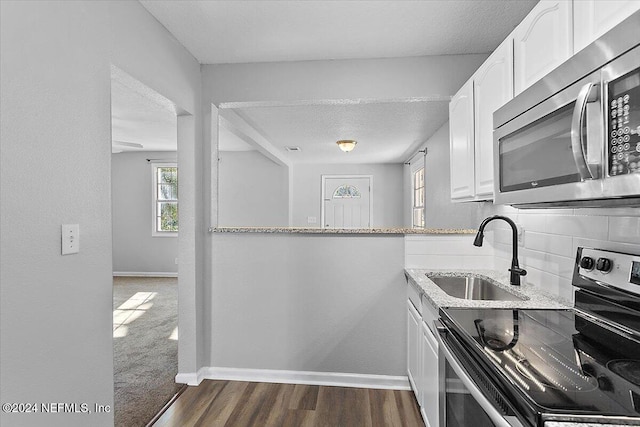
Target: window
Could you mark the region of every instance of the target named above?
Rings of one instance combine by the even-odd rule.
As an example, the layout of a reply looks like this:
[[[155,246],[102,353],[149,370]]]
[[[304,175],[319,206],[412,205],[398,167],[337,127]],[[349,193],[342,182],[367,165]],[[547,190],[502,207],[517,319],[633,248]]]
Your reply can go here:
[[[425,194],[424,171],[424,167],[422,167],[413,173],[413,207],[412,224],[414,228],[424,228],[425,224]]]
[[[338,187],[335,191],[332,197],[335,198],[361,198],[361,194],[357,187],[347,184]]]
[[[178,169],[176,163],[152,163],[153,179],[153,211],[154,217],[153,236],[176,236],[178,231]]]

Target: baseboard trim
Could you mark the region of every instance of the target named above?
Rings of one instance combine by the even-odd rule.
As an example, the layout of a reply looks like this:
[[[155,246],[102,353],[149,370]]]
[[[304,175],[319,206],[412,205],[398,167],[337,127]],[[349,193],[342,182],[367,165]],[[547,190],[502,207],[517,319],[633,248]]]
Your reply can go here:
[[[366,374],[322,372],[277,370],[212,367],[207,367],[200,370],[189,378],[199,382],[203,379],[244,381],[253,382],[265,382],[291,384],[298,384],[365,388],[403,390],[411,390],[407,376],[370,375]]]
[[[115,271],[111,274],[115,277],[178,277],[178,272],[115,272]]]
[[[206,378],[205,373],[208,368],[204,367],[195,372],[185,373],[178,373],[175,378],[175,383],[185,384],[191,386],[198,386],[202,381],[202,380]]]

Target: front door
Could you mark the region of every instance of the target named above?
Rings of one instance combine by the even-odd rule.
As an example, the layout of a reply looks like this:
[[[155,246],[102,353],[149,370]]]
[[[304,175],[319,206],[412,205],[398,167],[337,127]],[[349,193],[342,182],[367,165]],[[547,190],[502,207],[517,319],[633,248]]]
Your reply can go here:
[[[371,228],[371,177],[367,176],[323,176],[323,228]]]

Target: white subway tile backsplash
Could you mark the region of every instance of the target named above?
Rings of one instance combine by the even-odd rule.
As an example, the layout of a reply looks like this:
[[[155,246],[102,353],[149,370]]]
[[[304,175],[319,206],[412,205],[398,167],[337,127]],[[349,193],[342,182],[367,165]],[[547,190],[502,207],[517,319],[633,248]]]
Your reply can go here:
[[[431,254],[427,255],[405,255],[405,268],[414,268],[437,269],[459,269],[463,268],[463,264],[461,257],[457,257],[449,255],[434,255]]]
[[[482,214],[488,216],[496,214],[508,216],[524,229],[524,245],[519,247],[520,265],[528,271],[525,281],[539,287],[545,291],[569,301],[573,301],[574,289],[571,283],[577,248],[581,246],[607,249],[640,255],[640,208],[559,209],[527,210],[484,204]],[[510,267],[512,252],[510,226],[502,221],[493,221],[485,232],[485,245],[481,248],[472,247],[473,236],[409,236],[405,237],[406,263],[407,267],[420,268],[492,268],[504,272]]]
[[[420,241],[416,240],[405,240],[405,254],[429,254],[442,255],[446,254],[453,255],[491,255],[491,249],[487,247],[477,247],[473,245],[473,235],[465,239],[456,239],[452,240],[445,238],[424,240]]]
[[[534,268],[528,268],[525,278],[527,283],[535,285],[547,293],[560,296],[566,299],[570,296],[573,290],[571,283],[571,279],[567,279],[547,272],[547,271]]]
[[[494,242],[493,246],[494,248],[495,255],[500,257],[505,258],[511,259],[512,255],[512,248],[510,244],[503,244],[498,242]]]
[[[609,233],[608,240],[611,241],[635,244],[640,244],[640,217],[609,217]]]
[[[574,258],[564,257],[553,254],[526,249],[521,252],[520,263],[527,268],[534,268],[555,275],[565,278],[571,279],[573,272]]]
[[[523,227],[525,231],[545,232],[546,228],[546,215],[542,214],[536,214],[532,211],[527,211],[518,215],[518,223]]]
[[[481,247],[473,246],[474,235],[466,235],[440,236],[436,235],[422,236],[405,236],[405,268],[448,268],[452,269],[471,268],[493,268],[494,248],[489,242]]]
[[[573,244],[571,236],[555,235],[534,232],[532,231],[525,231],[524,246],[528,249],[551,253],[553,254],[570,257],[573,256]]]
[[[512,242],[512,229],[510,228],[508,229],[498,229],[494,230],[494,241],[500,243],[505,244],[509,244],[509,246]]]
[[[463,263],[462,268],[467,269],[494,269],[494,256],[463,256],[462,261]]]
[[[545,228],[547,233],[602,240],[606,240],[608,235],[608,217],[602,216],[586,216],[564,215],[548,215],[546,218]]]

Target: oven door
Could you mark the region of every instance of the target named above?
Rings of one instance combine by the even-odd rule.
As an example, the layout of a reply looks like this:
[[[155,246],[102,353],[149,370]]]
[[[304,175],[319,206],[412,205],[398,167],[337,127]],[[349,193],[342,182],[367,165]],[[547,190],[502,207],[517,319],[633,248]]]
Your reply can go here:
[[[598,70],[544,101],[508,121],[494,131],[495,203],[514,205],[596,199],[603,197],[602,179],[602,169],[604,145],[604,120],[602,111],[601,74]]]
[[[523,427],[524,425],[516,416],[510,405],[505,401],[501,394],[491,383],[490,379],[477,364],[469,357],[465,357],[461,344],[445,326],[439,324],[437,337],[439,346],[439,412],[441,427],[462,427],[466,426],[483,427]],[[482,388],[477,385],[482,383]]]

